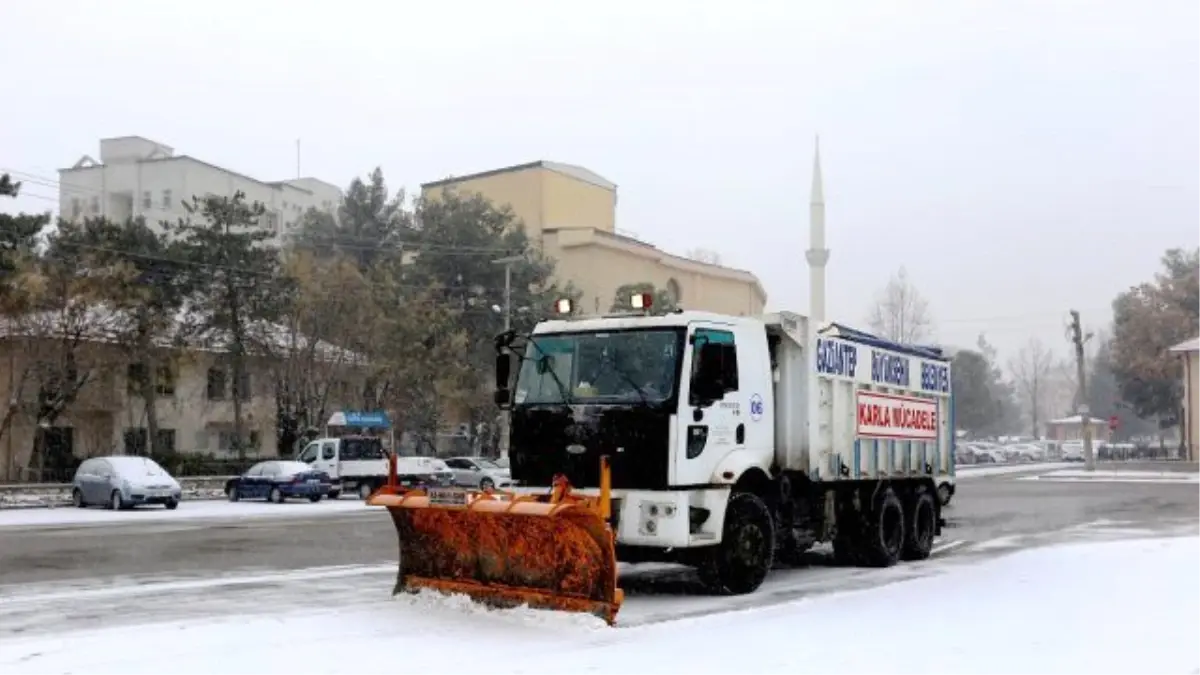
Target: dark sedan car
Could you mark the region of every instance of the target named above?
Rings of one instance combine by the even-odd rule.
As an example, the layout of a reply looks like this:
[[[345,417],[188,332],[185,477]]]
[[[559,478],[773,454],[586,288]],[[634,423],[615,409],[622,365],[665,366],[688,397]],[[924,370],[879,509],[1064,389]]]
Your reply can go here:
[[[238,501],[242,499],[263,499],[280,504],[288,498],[306,498],[313,502],[320,501],[322,497],[327,496],[332,488],[332,482],[329,475],[302,462],[282,460],[271,460],[256,464],[243,474],[228,481],[225,490],[230,501]]]

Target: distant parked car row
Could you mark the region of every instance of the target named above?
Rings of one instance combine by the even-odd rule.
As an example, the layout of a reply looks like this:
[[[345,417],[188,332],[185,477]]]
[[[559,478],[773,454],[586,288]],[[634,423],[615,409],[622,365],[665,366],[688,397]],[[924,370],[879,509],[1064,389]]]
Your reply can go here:
[[[295,460],[275,459],[258,462],[243,473],[226,480],[224,492],[229,501],[258,500],[281,503],[289,499],[306,499],[312,502],[339,498],[343,491],[350,491],[364,499],[388,480],[388,461],[380,446],[352,436],[348,439],[319,439],[305,448]],[[183,492],[178,481],[152,459],[139,456],[109,456],[86,459],[77,469],[72,486],[72,502],[80,508],[97,505],[120,510],[148,504],[160,504],[169,509],[178,508]],[[485,490],[511,487],[513,483],[507,464],[481,457],[454,457],[445,460],[427,457],[400,457],[397,461],[397,476],[401,485],[458,486]]]
[[[960,465],[1051,461],[1056,462],[1081,462],[1085,460],[1082,441],[1064,441],[1033,440],[1002,443],[987,441],[959,441],[956,445],[956,463]],[[1092,446],[1097,460],[1114,460],[1137,459],[1150,454],[1143,449],[1130,443],[1112,443],[1097,440]]]

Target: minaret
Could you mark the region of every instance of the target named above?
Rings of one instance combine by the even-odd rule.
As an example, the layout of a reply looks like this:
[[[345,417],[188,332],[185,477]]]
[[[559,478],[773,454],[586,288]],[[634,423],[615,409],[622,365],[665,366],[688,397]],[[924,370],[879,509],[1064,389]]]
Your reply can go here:
[[[810,199],[810,223],[809,232],[810,244],[806,254],[810,276],[810,295],[809,318],[816,328],[826,321],[825,308],[825,268],[829,258],[829,251],[825,246],[825,213],[818,136],[816,142],[814,158]]]

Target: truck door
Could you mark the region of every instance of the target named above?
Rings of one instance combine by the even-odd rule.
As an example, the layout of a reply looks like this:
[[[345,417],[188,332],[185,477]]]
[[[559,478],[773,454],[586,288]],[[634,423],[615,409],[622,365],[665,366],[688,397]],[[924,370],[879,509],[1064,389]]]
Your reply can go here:
[[[322,441],[319,458],[315,465],[316,469],[323,471],[333,479],[339,478],[339,442],[335,439]]]
[[[677,419],[676,442],[671,450],[673,454],[671,483],[678,486],[708,484],[718,463],[733,450],[745,443],[745,426],[749,419],[738,377],[738,350],[733,329],[722,328],[696,327],[689,336],[690,347],[681,379],[680,413]],[[706,397],[700,387],[702,378],[710,380],[717,376],[721,386]],[[706,344],[719,345],[720,349],[703,349]],[[705,364],[704,358],[716,359]]]

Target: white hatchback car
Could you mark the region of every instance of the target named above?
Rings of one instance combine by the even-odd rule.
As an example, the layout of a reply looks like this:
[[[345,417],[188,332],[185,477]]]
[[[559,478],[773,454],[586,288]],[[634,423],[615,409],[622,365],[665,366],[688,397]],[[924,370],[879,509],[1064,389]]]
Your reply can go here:
[[[75,472],[72,488],[72,500],[75,506],[81,508],[91,505],[103,505],[114,510],[121,510],[144,504],[162,504],[168,509],[176,509],[181,499],[181,485],[151,458],[136,456],[110,456],[90,458],[84,461]]]

